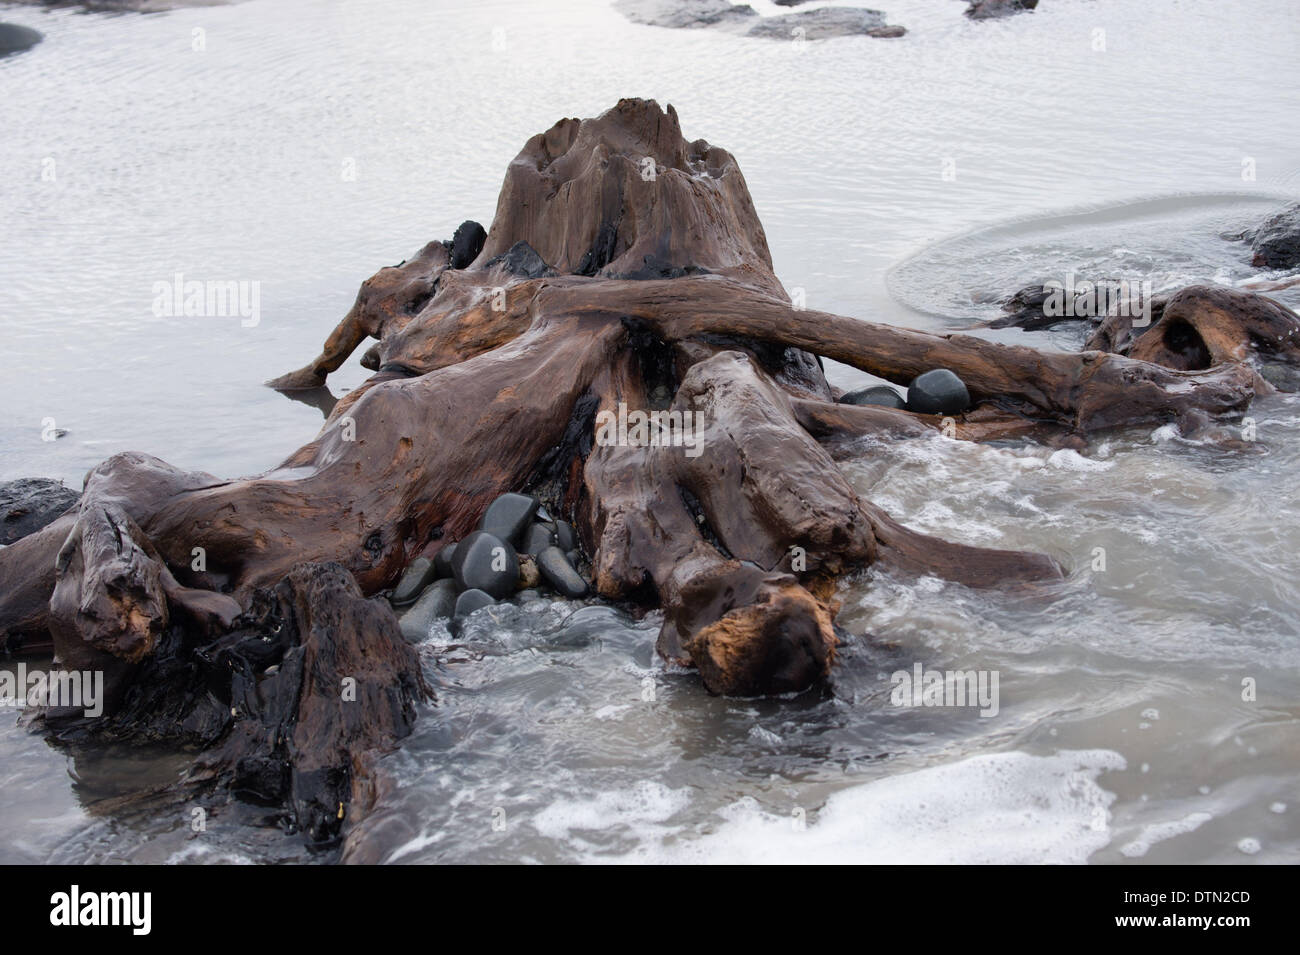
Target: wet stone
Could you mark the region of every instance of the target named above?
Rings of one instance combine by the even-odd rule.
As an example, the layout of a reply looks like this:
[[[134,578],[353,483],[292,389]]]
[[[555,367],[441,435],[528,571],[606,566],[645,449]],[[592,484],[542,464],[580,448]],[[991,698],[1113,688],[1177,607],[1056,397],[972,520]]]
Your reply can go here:
[[[456,586],[453,580],[446,579],[435,582],[425,589],[413,606],[402,615],[399,624],[402,635],[408,642],[418,643],[428,638],[435,619],[451,617],[457,604]]]
[[[459,619],[468,615],[481,608],[493,605],[496,601],[490,594],[478,589],[465,590],[457,599],[455,606],[455,617]]]
[[[850,392],[839,399],[839,403],[858,406],[869,405],[874,405],[898,409],[906,408],[906,402],[903,396],[895,389],[889,386],[881,385]]]
[[[425,557],[418,557],[409,564],[389,598],[392,605],[398,607],[413,603],[424,589],[436,578],[433,561]]]
[[[446,545],[440,549],[434,559],[434,565],[435,573],[438,578],[448,578],[453,576],[451,562],[457,546],[455,542]]]
[[[950,370],[941,368],[928,371],[916,377],[909,386],[906,406],[909,411],[926,414],[958,414],[967,410],[971,402],[969,393],[965,385],[957,375]]]
[[[588,589],[586,581],[576,571],[563,551],[556,547],[550,547],[537,556],[537,562],[542,578],[554,589],[563,596],[570,598],[578,598],[586,596]]]
[[[577,538],[576,533],[572,525],[567,522],[561,520],[556,522],[555,535],[555,544],[563,551],[574,550],[577,546]]]
[[[533,523],[524,536],[521,552],[534,556],[556,543],[555,534],[547,527],[541,524]]]
[[[480,522],[479,529],[494,535],[504,541],[517,546],[521,544],[524,533],[534,519],[541,502],[534,496],[515,493],[508,493],[500,496],[489,506]]]
[[[466,537],[457,547],[451,563],[454,579],[461,590],[479,589],[498,599],[514,593],[520,574],[519,562],[513,547],[501,538],[485,531],[475,531]]]

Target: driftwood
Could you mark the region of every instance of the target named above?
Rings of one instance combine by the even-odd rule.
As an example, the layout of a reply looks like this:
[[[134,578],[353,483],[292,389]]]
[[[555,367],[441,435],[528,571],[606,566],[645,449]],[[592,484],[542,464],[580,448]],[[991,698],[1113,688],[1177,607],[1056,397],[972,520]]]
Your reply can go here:
[[[310,640],[337,645],[318,649],[339,673],[343,659],[397,687],[366,706],[403,713],[423,692],[413,656],[395,640],[391,610],[365,598],[391,586],[414,557],[430,555],[474,529],[485,507],[503,491],[528,491],[573,520],[601,596],[665,611],[659,651],[667,658],[696,667],[712,691],[745,694],[797,691],[816,684],[834,663],[834,579],[876,562],[981,587],[1055,580],[1063,573],[1053,559],[1034,554],[955,545],[901,526],[859,498],[821,443],[864,434],[903,436],[942,431],[958,438],[995,438],[1048,428],[1067,435],[1132,424],[1241,414],[1261,380],[1228,346],[1213,351],[1211,364],[1163,365],[1093,350],[1077,355],[1008,347],[965,335],[934,335],[794,307],[775,276],[765,236],[737,163],[729,153],[704,141],[685,142],[673,108],[627,99],[595,120],[567,120],[532,138],[509,166],[490,233],[431,243],[405,264],[382,270],[365,284],[320,356],[270,384],[284,390],[317,388],[367,338],[378,339],[366,362],[379,370],[334,407],[320,434],[275,470],[249,480],[183,472],[142,454],[117,454],[89,474],[78,506],[42,530],[0,552],[0,635],[11,648],[51,649],[65,665],[111,669],[118,702],[158,674],[154,660],[180,627],[189,646],[208,653],[238,633],[269,627],[267,606],[291,606],[299,618],[333,613],[333,623],[312,620]],[[296,702],[216,733],[244,765],[347,766],[390,743],[406,728],[386,716],[377,730],[368,723],[337,727],[336,738],[352,741],[320,756],[310,739],[277,764],[275,751],[331,688],[298,686]],[[903,385],[918,373],[944,366],[965,380],[975,407],[950,419],[836,403],[815,356],[831,358]],[[699,454],[682,447],[617,445],[596,441],[596,417],[620,408],[702,413]],[[336,779],[313,790],[297,822],[320,829],[322,808],[351,785]]]

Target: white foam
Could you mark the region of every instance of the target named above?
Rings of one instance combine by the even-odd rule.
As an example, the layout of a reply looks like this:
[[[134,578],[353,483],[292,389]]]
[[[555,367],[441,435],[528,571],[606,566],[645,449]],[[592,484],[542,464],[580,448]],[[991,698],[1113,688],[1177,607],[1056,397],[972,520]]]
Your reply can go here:
[[[1136,839],[1122,847],[1120,851],[1125,857],[1136,858],[1144,856],[1153,845],[1171,838],[1191,832],[1212,819],[1212,814],[1205,812],[1192,812],[1181,819],[1146,825]]]
[[[830,795],[818,811],[792,803],[789,815],[765,811],[748,796],[719,811],[723,821],[711,830],[660,827],[658,839],[643,839],[636,850],[616,859],[603,853],[589,856],[594,861],[748,864],[774,863],[973,864],[1082,863],[1110,842],[1108,808],[1115,797],[1096,783],[1101,773],[1126,768],[1124,757],[1111,750],[1064,751],[1045,757],[1016,752],[983,755],[853,786]],[[572,828],[605,826],[619,819],[625,807],[641,823],[650,815],[666,819],[682,806],[682,794],[646,783],[625,794],[604,794],[591,801],[554,807],[539,814],[539,829],[558,838]]]
[[[1061,449],[1052,453],[1048,458],[1048,465],[1055,469],[1082,472],[1100,472],[1112,469],[1116,464],[1112,461],[1101,461],[1087,458],[1072,449]]]
[[[567,841],[579,830],[599,831],[619,826],[640,830],[648,824],[665,822],[689,803],[689,794],[687,789],[673,790],[657,782],[642,780],[630,789],[601,792],[590,798],[574,800],[556,800],[533,815],[530,820],[534,829],[544,837]]]

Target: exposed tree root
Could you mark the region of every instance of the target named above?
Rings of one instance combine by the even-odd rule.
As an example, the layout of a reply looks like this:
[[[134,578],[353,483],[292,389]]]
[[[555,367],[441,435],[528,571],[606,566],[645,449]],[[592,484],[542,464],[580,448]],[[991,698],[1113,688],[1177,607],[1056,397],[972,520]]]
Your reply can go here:
[[[626,99],[596,120],[564,120],[529,142],[507,172],[493,226],[480,250],[470,228],[371,278],[312,364],[270,383],[281,389],[318,388],[368,336],[375,376],[336,405],[317,438],[261,477],[235,481],[181,472],[150,456],[121,453],[92,471],[76,510],[0,552],[0,634],[10,647],[50,648],[65,666],[112,670],[117,731],[161,713],[176,717],[210,748],[201,776],[291,807],[295,823],[320,843],[336,839],[348,803],[361,797],[372,759],[406,732],[424,684],[386,604],[364,599],[392,586],[407,564],[474,530],[487,505],[504,491],[530,491],[577,524],[599,595],[665,609],[658,650],[667,658],[696,667],[710,691],[744,695],[801,691],[825,677],[835,655],[833,581],[878,561],[983,587],[1057,579],[1062,569],[1046,556],[955,545],[908,530],[858,496],[822,444],[866,433],[900,439],[934,433],[980,440],[1242,413],[1260,383],[1240,348],[1242,334],[1291,349],[1295,323],[1214,295],[1171,302],[1164,315],[1197,330],[1210,359],[1189,361],[1140,337],[1128,357],[1096,351],[1068,354],[1005,346],[964,335],[935,335],[792,307],[773,271],[765,237],[740,171],[729,152],[682,136],[674,110]],[[835,404],[816,356],[830,357],[899,384],[940,366],[964,379],[976,407],[952,418]],[[599,440],[598,418],[624,410],[692,415],[694,445]],[[350,709],[334,687],[353,676],[362,699]],[[194,688],[229,663],[211,702]],[[274,665],[259,657],[254,639],[279,647]],[[1237,320],[1236,340],[1215,334]]]

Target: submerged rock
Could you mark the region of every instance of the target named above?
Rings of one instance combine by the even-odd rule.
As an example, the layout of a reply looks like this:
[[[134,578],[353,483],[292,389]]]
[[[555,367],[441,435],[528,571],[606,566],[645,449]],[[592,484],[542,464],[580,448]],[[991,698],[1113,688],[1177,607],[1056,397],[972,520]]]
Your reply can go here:
[[[850,392],[841,397],[838,403],[853,405],[875,405],[899,409],[903,409],[907,406],[905,399],[895,388],[885,385],[881,385]]]
[[[950,370],[941,368],[926,372],[916,377],[909,386],[906,406],[909,411],[927,414],[958,414],[970,408],[971,399],[967,388],[960,378]]]
[[[39,43],[44,38],[41,33],[31,28],[17,24],[5,23],[0,23],[0,57],[25,51]]]
[[[586,596],[588,589],[587,583],[572,566],[566,554],[557,547],[550,547],[540,553],[537,558],[537,566],[543,579],[561,595],[570,598],[578,598]]]
[[[508,493],[500,496],[489,506],[480,522],[479,529],[494,535],[514,546],[520,546],[523,541],[524,533],[534,519],[539,506],[539,500],[534,496],[515,493]]]
[[[469,589],[462,593],[456,600],[454,611],[455,618],[461,618],[467,616],[475,611],[484,607],[493,605],[496,601],[490,594],[479,589]]]
[[[1038,330],[1073,321],[1100,322],[1115,308],[1127,303],[1138,309],[1146,299],[1139,286],[1130,280],[1108,279],[1071,279],[1068,285],[1033,284],[1023,288],[1001,302],[1001,309],[1005,314],[989,322],[989,328],[1018,327],[1028,330]]]
[[[734,4],[727,0],[619,0],[613,5],[630,20],[641,24],[673,28],[699,28],[750,22],[760,15],[748,4]]]
[[[902,36],[906,31],[901,27],[888,25],[882,12],[865,8],[827,7],[817,9],[762,18],[749,29],[747,35],[775,39],[799,39],[814,40],[857,35],[890,38]]]
[[[435,582],[426,588],[412,607],[403,614],[399,621],[400,630],[404,638],[411,643],[420,643],[428,637],[435,619],[451,617],[457,604],[457,595],[455,581],[444,579]]]
[[[520,571],[518,559],[512,546],[499,537],[485,531],[475,531],[466,537],[457,547],[452,559],[452,569],[455,581],[462,590],[482,590],[498,599],[508,596],[515,591]]]
[[[886,25],[884,13],[864,8],[832,7],[764,17],[747,4],[734,4],[726,0],[619,0],[614,6],[633,22],[662,27],[691,29],[716,28],[757,38],[810,40],[855,35],[882,37],[900,37],[906,32],[902,27]]]
[[[970,7],[964,12],[967,17],[978,20],[1005,17],[1036,8],[1039,0],[970,0]]]
[[[78,501],[80,495],[60,482],[43,478],[24,478],[0,484],[0,544],[11,544],[53,522]]]
[[[1288,269],[1300,266],[1300,203],[1269,217],[1255,230],[1252,246],[1252,264],[1257,267],[1273,269]]]

